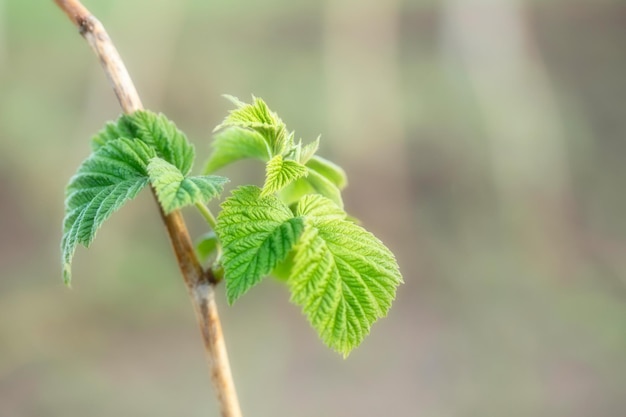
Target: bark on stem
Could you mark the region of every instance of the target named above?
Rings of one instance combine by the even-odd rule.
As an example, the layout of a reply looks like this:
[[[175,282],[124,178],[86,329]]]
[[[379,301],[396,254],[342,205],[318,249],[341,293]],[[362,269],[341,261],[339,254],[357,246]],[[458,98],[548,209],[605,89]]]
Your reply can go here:
[[[212,380],[223,417],[242,417],[233,381],[214,295],[214,286],[216,281],[210,269],[205,271],[197,259],[184,219],[179,211],[166,215],[159,205],[160,213],[166,228],[196,315],[204,344]],[[129,114],[143,108],[140,98],[120,56],[102,24],[77,0],[53,0],[75,25],[98,57],[124,112]]]

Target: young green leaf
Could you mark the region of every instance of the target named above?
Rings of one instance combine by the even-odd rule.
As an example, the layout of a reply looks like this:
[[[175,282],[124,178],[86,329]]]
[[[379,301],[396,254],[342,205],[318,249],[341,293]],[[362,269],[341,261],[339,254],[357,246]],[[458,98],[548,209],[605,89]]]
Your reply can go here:
[[[215,130],[230,126],[251,127],[264,126],[278,128],[284,128],[284,124],[277,114],[271,111],[263,100],[253,96],[253,104],[244,103],[237,98],[232,96],[226,95],[225,97],[238,107],[228,113],[229,114],[221,124],[217,126]]]
[[[261,195],[262,197],[277,192],[292,182],[308,174],[307,167],[293,160],[283,159],[282,155],[277,155],[269,161],[266,166],[266,177],[264,186]]]
[[[166,214],[180,208],[198,203],[205,203],[220,194],[223,190],[223,185],[228,181],[226,177],[211,176],[185,177],[177,167],[158,157],[154,157],[150,161],[147,168],[150,180],[156,192],[158,200]]]
[[[254,130],[237,127],[231,127],[220,131],[215,135],[212,144],[213,149],[210,157],[205,166],[204,173],[206,174],[214,172],[218,169],[238,160],[249,158],[259,159],[265,162],[269,161],[272,155],[272,152],[264,137],[258,132]]]
[[[337,165],[317,155],[313,155],[305,165],[307,170],[306,177],[300,178],[288,184],[280,192],[280,197],[286,204],[290,205],[298,201],[304,196],[308,194],[319,194],[330,199],[341,208],[343,205],[341,191],[347,184],[347,180],[344,170]]]
[[[336,186],[339,190],[343,190],[347,185],[347,177],[345,171],[338,165],[324,158],[317,155],[313,155],[306,164],[306,166],[315,171],[327,179]]]
[[[102,223],[129,200],[135,197],[148,182],[146,168],[149,160],[155,156],[154,150],[139,140],[121,138],[108,140],[91,155],[79,168],[77,172],[71,179],[66,191],[65,212],[62,243],[62,256],[65,282],[69,284],[71,277],[71,261],[77,245],[82,243],[86,248],[90,245]]]
[[[188,141],[184,133],[177,129],[176,125],[168,119],[162,114],[157,114],[147,111],[142,110],[136,112],[129,116],[131,119],[135,129],[135,137],[140,139],[155,149],[158,156],[173,165],[184,175],[188,175],[191,170],[195,155],[194,147]]]
[[[292,294],[292,301],[302,306],[304,312],[325,343],[345,356],[363,340],[376,320],[386,315],[395,296],[396,288],[402,281],[398,266],[392,253],[374,236],[359,226],[345,219],[345,213],[331,201],[319,195],[304,196],[299,204],[295,215],[306,217],[305,230],[295,248],[294,264],[288,281]]]
[[[214,231],[211,231],[204,234],[197,239],[195,243],[196,253],[198,257],[201,262],[206,262],[209,258],[217,253],[219,249],[219,239]]]
[[[306,164],[312,158],[317,151],[319,147],[320,141],[320,136],[315,141],[303,146],[299,142],[298,147],[300,148],[298,157],[297,159],[299,163]]]
[[[313,169],[309,168],[309,173],[305,180],[310,184],[316,193],[329,199],[333,201],[337,205],[343,209],[343,202],[341,192],[339,188],[330,180],[326,177]]]
[[[296,208],[296,215],[306,216],[311,222],[311,224],[316,226],[320,224],[324,224],[347,219],[347,214],[343,209],[327,198],[321,196],[311,195],[307,195],[300,199]]]
[[[231,111],[224,121],[214,129],[217,130],[232,127],[236,127],[253,130],[262,135],[270,149],[271,153],[270,157],[279,154],[283,154],[285,151],[293,146],[293,136],[288,134],[285,125],[282,121],[275,113],[271,111],[263,100],[259,98],[253,97],[253,104],[244,103],[232,96],[225,96],[229,99],[238,107]]]
[[[189,174],[195,155],[194,149],[185,136],[166,116],[145,110],[141,110],[129,115],[121,115],[117,121],[107,123],[104,128],[92,138],[92,146],[95,151],[108,142],[122,137],[132,139],[139,139],[155,149],[157,155],[175,166],[185,175]]]
[[[341,192],[331,181],[314,170],[307,167],[307,177],[300,178],[284,187],[279,193],[281,200],[288,205],[298,202],[304,196],[310,194],[318,194],[330,199],[340,207],[343,207]]]
[[[217,219],[217,233],[223,246],[223,254],[222,259],[225,271],[227,301],[231,304],[273,270],[277,264],[285,259],[305,227],[302,218],[294,216],[287,206],[273,195],[261,197],[261,190],[253,185],[237,188],[222,205],[222,210]]]
[[[127,138],[131,139],[137,137],[136,130],[131,116],[127,115],[121,115],[117,121],[106,123],[105,127],[92,138],[92,148],[96,150],[107,143],[108,141],[123,138]]]

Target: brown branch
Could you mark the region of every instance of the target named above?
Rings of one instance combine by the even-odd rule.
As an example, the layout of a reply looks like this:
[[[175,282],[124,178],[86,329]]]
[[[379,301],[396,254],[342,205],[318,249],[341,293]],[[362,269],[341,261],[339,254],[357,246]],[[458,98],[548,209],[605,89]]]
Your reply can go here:
[[[130,113],[143,108],[137,92],[121,58],[103,26],[79,1],[73,0],[55,0],[56,4],[63,10],[70,19],[79,29],[80,33],[87,41],[100,60],[102,65],[114,91],[122,108],[125,113]]]
[[[213,383],[223,417],[242,417],[233,381],[214,295],[215,279],[210,269],[204,271],[197,258],[184,219],[179,211],[166,215],[159,206],[161,216],[165,225],[196,315],[202,336]],[[77,0],[55,0],[55,2],[79,29],[80,33],[86,40],[97,55],[124,112],[129,114],[143,108],[140,98],[122,60],[102,24]]]

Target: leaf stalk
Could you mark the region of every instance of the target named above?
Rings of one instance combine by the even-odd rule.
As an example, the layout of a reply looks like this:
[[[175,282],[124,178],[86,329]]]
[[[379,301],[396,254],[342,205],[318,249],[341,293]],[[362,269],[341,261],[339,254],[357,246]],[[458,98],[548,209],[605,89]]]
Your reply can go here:
[[[217,223],[216,219],[210,210],[205,204],[201,203],[196,203],[195,205],[198,210],[205,220],[214,231],[215,231],[217,227]]]

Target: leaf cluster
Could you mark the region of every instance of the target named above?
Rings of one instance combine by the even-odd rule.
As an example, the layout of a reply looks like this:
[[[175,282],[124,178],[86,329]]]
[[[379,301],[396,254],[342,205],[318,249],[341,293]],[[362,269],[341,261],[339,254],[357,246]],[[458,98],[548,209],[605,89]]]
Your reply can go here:
[[[205,261],[211,259],[215,275],[225,277],[227,302],[232,303],[269,275],[284,280],[291,293],[291,301],[300,306],[313,327],[328,346],[345,355],[361,343],[375,321],[387,314],[402,278],[393,254],[373,235],[352,221],[344,210],[341,191],[347,184],[345,172],[337,165],[317,155],[320,139],[304,144],[261,99],[253,97],[252,103],[244,103],[233,97],[228,97],[236,106],[215,130],[211,154],[204,167],[204,176],[191,176],[195,150],[182,132],[163,115],[142,111],[120,117],[117,121],[109,123],[92,139],[93,151],[70,180],[66,192],[66,213],[63,226],[62,252],[65,282],[70,283],[72,258],[78,244],[89,246],[103,222],[150,183],[165,214],[192,204],[200,210],[213,230],[204,235],[198,242],[197,253]],[[248,157],[265,163],[265,177],[262,187],[248,185],[237,187],[223,203],[217,221],[204,204],[220,194],[227,179],[213,174],[218,169]]]
[[[138,111],[131,115],[123,115],[115,122],[108,123],[92,140],[93,152],[80,166],[66,188],[65,217],[63,222],[62,253],[64,281],[69,285],[71,278],[71,263],[77,245],[89,246],[104,222],[127,202],[137,196],[146,185],[151,184],[163,209],[166,214],[185,206],[206,202],[220,194],[227,179],[215,175],[190,176],[195,154],[194,147],[177,127],[163,115],[145,111]]]
[[[291,301],[301,306],[309,321],[327,345],[346,355],[364,339],[374,322],[387,314],[402,279],[393,254],[373,235],[350,220],[343,208],[341,193],[347,182],[344,171],[333,163],[316,155],[320,138],[304,146],[285,125],[259,97],[247,104],[231,98],[236,107],[218,127],[212,153],[205,168],[207,173],[244,158],[254,158],[265,162],[265,181],[263,187],[245,186],[236,189],[224,203],[217,220],[217,233],[223,249],[222,263],[224,268],[227,300],[232,303],[270,274],[285,280],[291,292]]]

